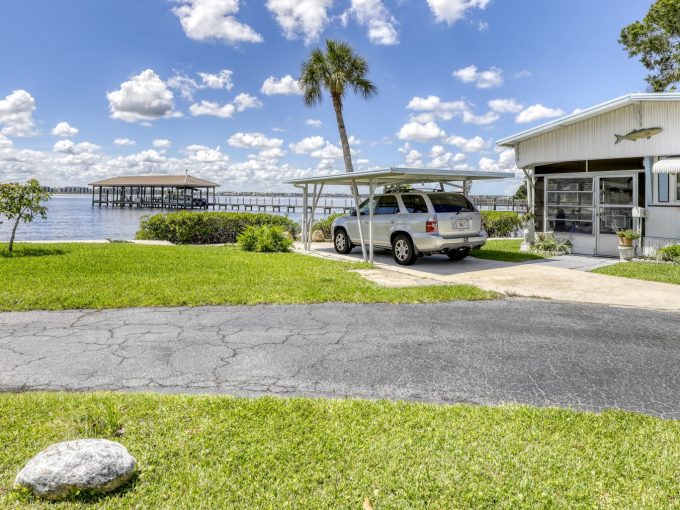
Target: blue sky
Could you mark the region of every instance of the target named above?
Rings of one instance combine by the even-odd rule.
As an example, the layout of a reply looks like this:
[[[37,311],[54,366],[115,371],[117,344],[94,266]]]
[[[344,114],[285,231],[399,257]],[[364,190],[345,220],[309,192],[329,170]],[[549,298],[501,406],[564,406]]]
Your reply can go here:
[[[364,169],[394,165],[431,166],[513,171],[512,155],[495,148],[495,140],[559,116],[624,94],[645,89],[644,70],[638,60],[630,60],[617,42],[619,29],[647,13],[650,0],[398,0],[96,0],[3,0],[0,70],[0,181],[36,177],[50,185],[82,185],[105,176],[144,173],[189,173],[220,182],[226,190],[289,190],[280,182],[288,178],[343,170],[335,120],[329,101],[312,109],[304,107],[295,83],[302,60],[326,38],[346,40],[371,63],[370,77],[380,90],[376,99],[366,102],[348,96],[344,116],[352,138],[355,166]],[[475,186],[473,193],[502,193],[517,185],[517,180]]]

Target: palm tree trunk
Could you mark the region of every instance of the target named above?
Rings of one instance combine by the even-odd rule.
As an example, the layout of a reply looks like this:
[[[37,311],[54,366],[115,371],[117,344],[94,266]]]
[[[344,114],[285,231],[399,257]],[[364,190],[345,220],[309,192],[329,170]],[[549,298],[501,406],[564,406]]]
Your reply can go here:
[[[15,223],[12,230],[10,239],[8,247],[8,252],[11,254],[13,250],[13,246],[15,238],[16,231],[18,227],[18,225],[20,221],[20,215],[15,222]]]
[[[340,95],[332,94],[332,99],[337,121],[340,139],[342,147],[345,167],[346,172],[353,173],[353,166],[350,148],[342,112],[342,101]],[[363,237],[363,232],[359,208],[359,196],[357,186],[353,183],[351,187],[356,209],[359,235],[362,251],[363,260],[366,260],[366,249]]]

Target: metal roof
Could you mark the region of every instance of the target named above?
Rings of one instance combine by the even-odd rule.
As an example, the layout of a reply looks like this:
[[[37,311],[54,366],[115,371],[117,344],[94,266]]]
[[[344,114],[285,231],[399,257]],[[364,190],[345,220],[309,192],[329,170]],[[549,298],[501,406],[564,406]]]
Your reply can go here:
[[[512,146],[517,143],[530,138],[564,127],[568,126],[622,107],[642,102],[663,101],[680,101],[680,93],[672,92],[665,93],[634,93],[622,96],[586,109],[563,117],[508,137],[498,140],[496,145],[503,146]]]
[[[122,176],[114,177],[91,183],[88,185],[93,186],[112,187],[119,186],[157,186],[180,187],[219,187],[220,185],[206,180],[191,176],[192,175],[152,175]]]
[[[466,181],[512,178],[514,173],[470,170],[434,169],[410,168],[392,168],[388,169],[336,174],[302,178],[286,181],[286,183],[296,185],[307,184],[350,185],[354,182],[358,185],[370,185],[381,186],[393,184],[411,184],[431,182]]]

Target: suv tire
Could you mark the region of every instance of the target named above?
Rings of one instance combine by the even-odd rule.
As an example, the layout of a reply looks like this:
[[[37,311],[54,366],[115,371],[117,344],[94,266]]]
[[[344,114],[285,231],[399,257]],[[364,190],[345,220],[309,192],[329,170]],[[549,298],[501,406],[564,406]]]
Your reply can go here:
[[[340,228],[335,231],[334,238],[334,247],[337,253],[342,254],[346,254],[350,253],[354,246],[351,242],[345,230]]]
[[[412,240],[407,235],[400,234],[395,237],[392,244],[392,250],[395,261],[400,265],[412,265],[415,261],[417,257]]]
[[[462,248],[460,249],[450,250],[447,252],[447,256],[452,260],[462,260],[468,256],[470,252],[470,248]]]

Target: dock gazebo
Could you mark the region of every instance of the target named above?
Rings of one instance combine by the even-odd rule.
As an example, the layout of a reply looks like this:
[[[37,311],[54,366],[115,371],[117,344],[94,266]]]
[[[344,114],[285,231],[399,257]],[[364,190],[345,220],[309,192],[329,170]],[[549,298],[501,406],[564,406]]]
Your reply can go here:
[[[120,176],[97,181],[89,184],[92,188],[92,206],[132,207],[149,208],[192,209],[208,209],[212,192],[212,203],[215,203],[215,189],[221,185],[192,176],[187,173],[186,175],[154,175]]]

